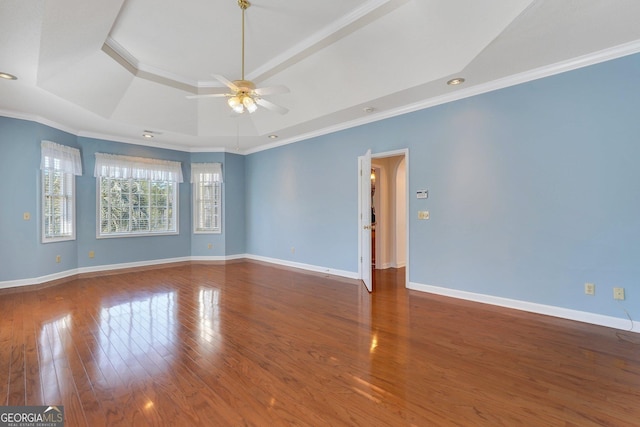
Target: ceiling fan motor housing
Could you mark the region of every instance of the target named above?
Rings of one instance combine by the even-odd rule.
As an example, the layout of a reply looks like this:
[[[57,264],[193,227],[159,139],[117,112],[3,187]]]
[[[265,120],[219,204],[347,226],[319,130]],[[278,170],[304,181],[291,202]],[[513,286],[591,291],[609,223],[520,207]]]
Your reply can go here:
[[[248,80],[236,80],[232,82],[238,89],[238,93],[241,93],[250,94],[254,91],[256,87],[254,83]]]

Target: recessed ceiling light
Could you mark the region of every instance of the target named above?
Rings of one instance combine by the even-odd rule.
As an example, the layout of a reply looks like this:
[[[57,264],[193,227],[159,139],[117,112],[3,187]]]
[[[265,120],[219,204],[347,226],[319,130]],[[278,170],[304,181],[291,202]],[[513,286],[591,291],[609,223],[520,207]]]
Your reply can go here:
[[[374,108],[369,106],[369,107],[362,108],[364,109],[362,110],[366,113],[371,113],[375,110]]]
[[[272,134],[268,136],[268,138],[273,139],[277,139],[278,137],[278,135]]]
[[[11,74],[3,72],[0,72],[0,78],[8,80],[17,80],[17,77]]]
[[[144,132],[143,130],[143,135],[141,135],[145,138],[150,139],[154,137],[154,133],[153,131],[145,130]]]
[[[460,77],[458,78],[454,78],[448,81],[447,80],[447,85],[459,85],[465,82],[465,79]]]

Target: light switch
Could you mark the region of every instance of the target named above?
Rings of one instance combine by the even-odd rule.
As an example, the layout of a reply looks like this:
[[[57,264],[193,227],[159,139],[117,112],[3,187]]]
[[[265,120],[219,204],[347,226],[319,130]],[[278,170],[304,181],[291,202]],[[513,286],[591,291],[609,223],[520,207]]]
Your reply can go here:
[[[31,216],[29,212],[24,212],[23,215],[23,220],[28,221],[31,219]]]

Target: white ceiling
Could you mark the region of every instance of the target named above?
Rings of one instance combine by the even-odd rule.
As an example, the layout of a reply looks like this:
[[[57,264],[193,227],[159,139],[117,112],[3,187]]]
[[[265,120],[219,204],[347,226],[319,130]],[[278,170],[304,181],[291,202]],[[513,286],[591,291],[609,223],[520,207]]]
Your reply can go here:
[[[291,110],[285,116],[261,108],[252,115],[233,116],[223,98],[186,99],[187,95],[207,93],[220,85],[211,74],[222,74],[232,81],[241,77],[241,10],[235,0],[0,0],[0,71],[18,75],[18,81],[0,80],[0,114],[53,124],[78,135],[191,151],[239,150],[244,153],[294,141],[605,60],[640,51],[640,0],[335,0],[312,1],[254,0],[246,12],[246,76],[259,86],[286,85],[292,92],[267,98]],[[459,75],[467,81],[458,87],[446,86],[446,81]],[[144,129],[157,132],[152,141],[141,138]],[[275,143],[268,135],[279,135]]]

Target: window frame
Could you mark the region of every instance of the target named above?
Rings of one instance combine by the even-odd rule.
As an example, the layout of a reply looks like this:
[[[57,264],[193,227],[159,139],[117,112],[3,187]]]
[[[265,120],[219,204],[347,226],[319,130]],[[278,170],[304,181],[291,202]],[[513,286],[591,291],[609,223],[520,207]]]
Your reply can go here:
[[[82,162],[79,148],[63,145],[47,140],[42,140],[40,146],[41,157],[40,162],[40,205],[38,209],[40,222],[40,239],[43,244],[76,240],[77,232],[76,198],[76,176],[82,175]],[[53,229],[52,222],[46,220],[57,217],[54,214],[57,206],[61,207],[60,220],[60,231],[50,234],[46,231]],[[59,175],[62,182],[57,191],[49,191],[54,189],[55,175]],[[63,198],[62,207],[58,200],[48,204],[46,200],[50,198]]]
[[[43,169],[39,171],[41,176],[40,182],[41,188],[41,207],[40,211],[41,217],[41,242],[44,244],[50,243],[76,240],[76,196],[75,175],[71,173],[53,169]],[[61,216],[62,223],[69,223],[71,229],[71,233],[64,233],[47,235],[47,217],[50,217],[49,212],[46,212],[47,206],[46,200],[47,196],[47,186],[45,182],[47,173],[60,174],[63,178],[62,191],[57,197],[65,197],[69,198],[66,208],[63,208],[64,212]],[[70,188],[70,194],[65,196],[64,191],[67,183]],[[51,197],[56,197],[55,194]]]
[[[178,161],[95,152],[94,175],[96,182],[96,239],[131,237],[144,237],[180,234],[180,185],[183,181],[182,163]],[[109,187],[107,197],[110,206],[115,205],[110,200],[118,200],[118,205],[128,210],[127,215],[122,214],[117,220],[129,221],[126,230],[131,230],[131,224],[135,222],[136,218],[147,222],[145,230],[102,232],[103,180],[113,182],[112,180],[128,181],[128,185],[124,185],[120,188],[133,188],[131,182],[141,181],[146,183],[146,192],[133,193],[129,189],[128,197],[123,197],[119,188],[113,195]],[[154,182],[161,183],[160,187],[172,186],[173,192],[167,192],[171,217],[171,229],[152,230],[152,214],[154,210],[163,210],[153,204],[153,200],[158,193],[152,191]],[[147,218],[130,214],[134,212],[141,213],[146,210]],[[146,208],[142,208],[137,201],[146,199]]]
[[[209,208],[214,211],[215,211],[217,207],[218,215],[217,227],[207,228],[199,228],[198,226],[201,222],[205,222],[201,217],[201,207],[200,186],[203,182],[201,179],[203,173],[197,173],[198,177],[193,179],[192,188],[193,232],[195,234],[222,234],[222,204],[223,194],[222,196],[223,186],[221,181],[211,181],[214,188],[214,193],[217,193],[217,197],[212,198]]]
[[[97,176],[96,179],[96,239],[124,238],[129,237],[144,237],[170,235],[179,235],[179,182],[167,180],[158,180],[139,178],[117,178]],[[115,232],[103,234],[102,229],[102,179],[116,179],[120,180],[124,179],[136,181],[161,182],[171,184],[173,188],[173,202],[171,206],[171,211],[174,216],[172,221],[176,230],[148,231]],[[131,203],[128,208],[131,212]]]

